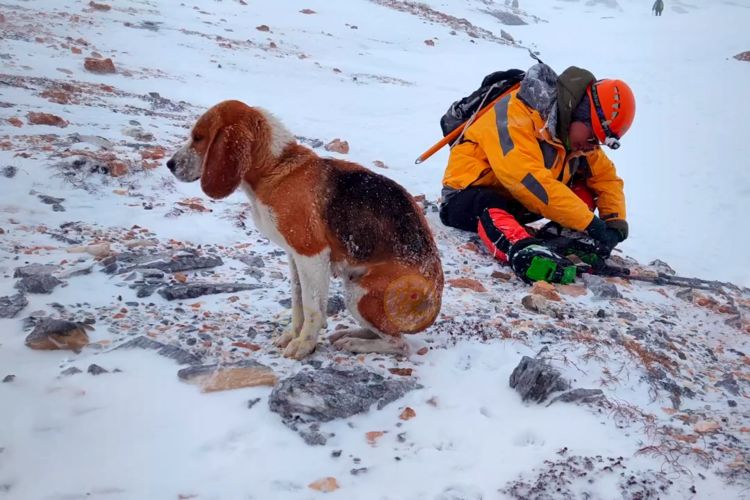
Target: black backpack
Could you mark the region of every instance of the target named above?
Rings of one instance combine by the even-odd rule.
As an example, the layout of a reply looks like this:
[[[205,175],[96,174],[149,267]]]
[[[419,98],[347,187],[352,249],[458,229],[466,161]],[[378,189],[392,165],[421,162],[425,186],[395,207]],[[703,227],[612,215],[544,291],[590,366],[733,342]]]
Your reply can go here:
[[[444,136],[446,136],[470,118],[475,112],[479,111],[480,106],[486,106],[499,96],[521,81],[525,75],[524,71],[517,69],[509,69],[509,70],[493,72],[485,77],[482,82],[480,87],[469,95],[453,103],[439,121]]]

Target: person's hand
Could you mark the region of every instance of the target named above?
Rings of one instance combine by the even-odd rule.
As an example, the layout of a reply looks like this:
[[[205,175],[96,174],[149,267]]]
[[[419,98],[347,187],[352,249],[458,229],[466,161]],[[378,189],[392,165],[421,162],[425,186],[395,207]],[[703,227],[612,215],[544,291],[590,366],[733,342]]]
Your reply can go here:
[[[619,230],[609,226],[602,220],[598,217],[595,217],[586,229],[587,234],[590,236],[600,244],[600,255],[608,257],[614,247],[624,239],[623,234]]]

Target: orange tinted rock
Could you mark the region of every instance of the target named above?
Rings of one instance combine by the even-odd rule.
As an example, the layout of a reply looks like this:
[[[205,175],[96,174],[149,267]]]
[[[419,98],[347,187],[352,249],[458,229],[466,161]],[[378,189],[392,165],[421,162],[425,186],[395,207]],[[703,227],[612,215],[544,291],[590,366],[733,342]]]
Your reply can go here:
[[[91,72],[101,74],[108,74],[115,73],[116,71],[113,61],[109,58],[103,59],[89,57],[85,59],[84,65],[85,69]]]
[[[212,365],[186,368],[178,372],[178,377],[184,381],[200,387],[202,392],[214,392],[248,387],[263,386],[274,386],[278,380],[272,369],[253,361],[247,361],[237,365],[218,366]]]
[[[694,431],[700,433],[708,433],[713,432],[719,429],[720,427],[719,423],[711,420],[703,420],[696,423],[693,428]]]
[[[58,116],[52,114],[40,112],[29,112],[27,115],[27,119],[30,124],[37,125],[46,125],[59,127],[64,128],[68,126],[69,122]]]
[[[375,446],[377,442],[377,440],[383,436],[385,432],[379,431],[370,431],[365,434],[366,439],[368,444]]]
[[[109,174],[113,177],[119,177],[127,174],[129,170],[128,165],[121,161],[113,161],[109,163]]]
[[[564,295],[572,296],[574,297],[586,295],[587,291],[586,287],[582,285],[555,285],[558,292]]]
[[[335,490],[339,489],[339,485],[337,481],[334,477],[326,477],[313,482],[308,485],[309,488],[318,491],[326,493],[335,491]]]
[[[75,54],[81,54],[82,52],[82,50],[80,48],[76,47],[71,47],[71,52]]]
[[[7,119],[8,122],[15,127],[19,127],[19,128],[23,126],[23,122],[17,117],[12,117]]]
[[[396,375],[403,376],[411,376],[413,372],[413,368],[389,368],[389,372]]]
[[[745,51],[734,56],[734,58],[740,61],[749,61],[750,63],[750,51]]]
[[[343,141],[338,138],[336,138],[324,146],[325,150],[339,153],[344,154],[348,154],[349,150],[349,145],[347,141]]]
[[[91,1],[90,0],[89,5],[92,9],[100,11],[107,11],[111,10],[111,6],[106,4],[98,3]]]
[[[456,278],[451,280],[448,280],[448,284],[452,287],[456,288],[469,289],[478,292],[487,292],[486,288],[478,281],[470,278]]]
[[[558,301],[562,301],[556,290],[554,285],[544,281],[538,281],[533,284],[531,292],[533,294],[537,294],[542,296],[549,300]]]
[[[399,416],[399,419],[404,420],[409,420],[415,417],[416,417],[416,412],[410,407],[406,407]]]
[[[419,355],[423,355],[427,354],[428,350],[430,350],[426,346],[421,348],[415,353]]]
[[[166,151],[163,147],[159,146],[152,147],[148,147],[141,150],[140,153],[141,157],[146,160],[156,160],[163,159],[166,155]]]

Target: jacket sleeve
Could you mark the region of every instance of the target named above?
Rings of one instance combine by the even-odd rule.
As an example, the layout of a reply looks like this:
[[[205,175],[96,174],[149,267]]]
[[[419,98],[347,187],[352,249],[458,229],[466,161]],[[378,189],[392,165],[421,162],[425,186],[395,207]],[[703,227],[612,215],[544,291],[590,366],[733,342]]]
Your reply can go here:
[[[482,144],[494,173],[503,186],[511,193],[513,197],[531,211],[571,229],[582,231],[589,225],[593,218],[593,214],[582,200],[577,197],[567,186],[556,180],[545,166],[541,149],[531,119],[518,112],[499,106],[495,107],[496,133],[488,134]]]
[[[614,165],[602,150],[598,148],[588,159],[590,163],[591,175],[587,180],[587,186],[597,194],[597,206],[600,218],[606,221],[621,220],[626,220],[626,206],[623,188],[624,184],[621,178],[619,178]]]

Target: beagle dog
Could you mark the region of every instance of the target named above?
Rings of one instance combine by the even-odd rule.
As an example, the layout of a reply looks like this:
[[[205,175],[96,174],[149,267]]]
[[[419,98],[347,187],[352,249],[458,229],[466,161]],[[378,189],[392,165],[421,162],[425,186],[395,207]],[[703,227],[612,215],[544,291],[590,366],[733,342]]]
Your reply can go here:
[[[336,347],[354,352],[405,354],[409,351],[400,334],[421,332],[432,324],[440,311],[444,278],[437,248],[423,213],[405,189],[395,182],[352,162],[320,157],[310,149],[297,143],[293,135],[269,112],[237,101],[224,101],[214,106],[199,118],[186,144],[166,164],[179,180],[189,182],[200,180],[203,193],[214,199],[225,198],[240,187],[249,197],[252,217],[258,230],[287,252],[292,291],[292,327],[274,340],[286,357],[301,359],[315,350],[319,332],[326,327],[326,309],[331,275],[343,278],[346,306],[362,328],[337,331],[330,339]]]

